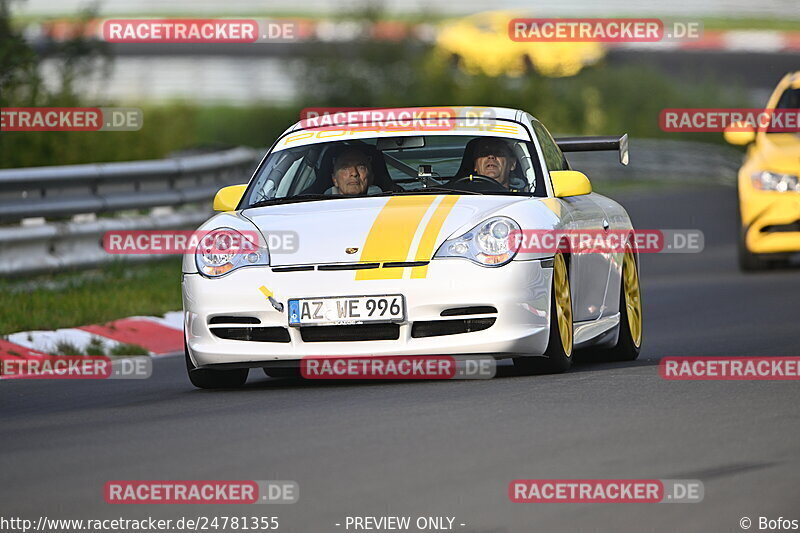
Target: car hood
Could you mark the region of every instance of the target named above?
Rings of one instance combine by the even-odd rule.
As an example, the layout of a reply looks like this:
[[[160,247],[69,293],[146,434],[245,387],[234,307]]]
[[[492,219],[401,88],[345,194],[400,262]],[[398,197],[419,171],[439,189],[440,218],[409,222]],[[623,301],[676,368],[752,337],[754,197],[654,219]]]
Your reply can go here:
[[[800,134],[784,133],[777,134],[773,133],[764,136],[763,140],[758,146],[760,161],[760,165],[766,170],[795,174],[800,173]]]
[[[433,195],[428,194],[385,197],[346,198],[295,203],[246,209],[240,214],[254,222],[270,244],[271,266],[281,266],[338,263],[428,261],[442,243],[456,231],[465,231],[508,206],[529,200],[529,197],[477,195]],[[295,242],[284,249],[274,244],[281,240],[276,235]]]

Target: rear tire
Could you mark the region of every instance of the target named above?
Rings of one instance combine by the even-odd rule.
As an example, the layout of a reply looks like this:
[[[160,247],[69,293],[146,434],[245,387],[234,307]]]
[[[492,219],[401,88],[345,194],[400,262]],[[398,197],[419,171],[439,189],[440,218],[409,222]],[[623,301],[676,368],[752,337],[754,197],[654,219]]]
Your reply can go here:
[[[617,344],[604,353],[604,359],[611,361],[632,361],[637,359],[640,353],[643,336],[643,320],[641,294],[638,272],[638,268],[632,248],[627,246],[624,254],[623,265],[620,287],[620,314],[619,335]]]
[[[543,356],[518,357],[513,359],[515,368],[521,373],[527,375],[561,373],[567,371],[572,366],[573,354],[573,332],[571,289],[569,281],[569,274],[564,256],[560,251],[554,256],[553,279],[551,286],[550,329],[547,349]]]
[[[191,382],[195,387],[203,389],[223,389],[240,388],[246,381],[249,373],[248,369],[217,370],[196,368],[192,362],[188,352],[188,348],[185,344],[185,359],[188,375]]]

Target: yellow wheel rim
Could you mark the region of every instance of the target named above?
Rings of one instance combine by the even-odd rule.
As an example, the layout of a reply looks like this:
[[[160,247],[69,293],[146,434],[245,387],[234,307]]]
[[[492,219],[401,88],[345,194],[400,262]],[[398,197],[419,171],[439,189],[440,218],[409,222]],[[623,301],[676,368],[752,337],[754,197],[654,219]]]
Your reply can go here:
[[[563,350],[567,357],[571,356],[573,345],[573,335],[572,310],[570,288],[567,269],[563,254],[557,253],[554,259],[554,283],[556,316]]]
[[[626,308],[629,328],[633,342],[638,348],[641,344],[642,338],[642,312],[639,279],[634,255],[632,250],[629,249],[625,252],[623,264],[623,283]]]

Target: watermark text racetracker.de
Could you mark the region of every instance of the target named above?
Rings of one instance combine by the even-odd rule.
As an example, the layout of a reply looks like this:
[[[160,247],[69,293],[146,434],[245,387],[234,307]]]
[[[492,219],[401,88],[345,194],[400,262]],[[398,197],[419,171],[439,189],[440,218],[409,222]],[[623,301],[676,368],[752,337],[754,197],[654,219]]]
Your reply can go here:
[[[306,379],[349,379],[356,380],[379,379],[396,380],[407,379],[490,379],[496,376],[496,359],[488,356],[464,356],[458,357],[439,355],[437,356],[389,356],[371,357],[311,356],[301,359],[300,366],[301,376]]]
[[[289,230],[271,230],[263,235],[257,230],[237,230],[226,228],[211,230],[112,230],[105,233],[103,239],[104,250],[110,254],[132,255],[145,254],[182,254],[199,252],[209,254],[249,254],[258,251],[259,247],[266,246],[270,254],[284,254],[293,253],[298,250],[299,240],[297,232]]]
[[[700,480],[690,479],[673,479],[669,480],[647,479],[519,479],[511,482],[508,487],[508,496],[511,501],[517,503],[698,503],[704,499],[704,485]]]
[[[398,108],[350,107],[315,107],[302,109],[300,115],[300,127],[319,130],[341,131],[343,127],[352,132],[367,131],[444,131],[462,129],[482,129],[499,127],[495,122],[496,114],[491,108],[476,106],[457,106],[455,107],[420,107]]]
[[[661,130],[667,132],[743,132],[757,130],[761,130],[773,133],[795,133],[800,132],[800,109],[796,108],[770,109],[746,108],[668,108],[661,111],[659,117],[659,125]]]
[[[509,21],[508,29],[509,39],[518,42],[638,42],[653,43],[657,42],[700,39],[703,35],[703,23],[699,21],[667,21],[656,18],[514,18]]]
[[[48,355],[24,357],[1,354],[0,359],[0,379],[148,379],[152,374],[152,360],[148,355],[120,358],[104,356],[64,355]]]
[[[296,481],[250,480],[111,480],[104,485],[104,500],[110,504],[293,504],[299,500],[299,485]]]
[[[617,253],[624,252],[629,248],[640,253],[701,253],[704,247],[704,235],[702,231],[694,229],[682,230],[662,229],[664,230],[630,229],[621,230],[609,229],[582,229],[578,230],[564,229],[547,230],[532,229],[512,230],[509,234],[509,247],[523,253],[554,253],[558,251],[565,253]]]
[[[7,107],[0,109],[0,132],[47,132],[64,131],[68,132],[109,131],[137,131],[142,128],[144,119],[142,109],[129,107]]]
[[[746,357],[724,356],[695,357],[691,356],[663,357],[659,363],[659,373],[662,378],[668,380],[800,380],[800,357]]]
[[[265,19],[261,20],[247,19],[108,19],[103,22],[102,35],[105,41],[115,43],[251,43],[290,42],[298,38],[298,30],[297,23],[292,21]]]

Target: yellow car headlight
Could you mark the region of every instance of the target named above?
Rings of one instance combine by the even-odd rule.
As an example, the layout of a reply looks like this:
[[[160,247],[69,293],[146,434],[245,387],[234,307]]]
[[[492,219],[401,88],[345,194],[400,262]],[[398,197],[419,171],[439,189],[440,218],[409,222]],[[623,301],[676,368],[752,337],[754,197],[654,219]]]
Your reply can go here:
[[[785,192],[800,192],[800,179],[795,175],[778,173],[767,171],[763,171],[752,174],[751,178],[754,188],[758,190]]]

